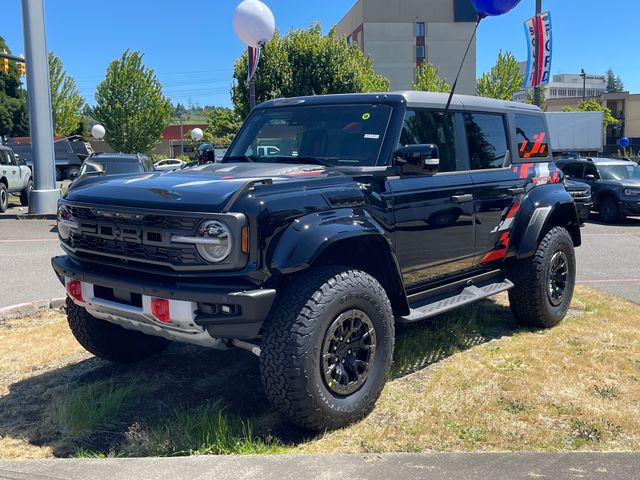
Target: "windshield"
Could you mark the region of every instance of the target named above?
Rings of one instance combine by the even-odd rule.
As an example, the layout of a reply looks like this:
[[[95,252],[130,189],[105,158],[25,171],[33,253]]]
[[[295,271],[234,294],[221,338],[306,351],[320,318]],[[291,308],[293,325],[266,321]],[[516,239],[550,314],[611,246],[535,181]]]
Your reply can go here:
[[[618,181],[631,179],[636,180],[640,180],[640,166],[630,163],[628,164],[604,165],[599,166],[599,171],[602,179],[607,180]]]
[[[94,157],[90,160],[86,160],[81,167],[80,176],[87,173],[104,172],[107,174],[117,174],[140,173],[143,171],[141,166],[138,161],[102,157],[98,158]]]
[[[328,166],[372,166],[376,164],[392,110],[388,105],[331,105],[279,108],[258,110],[252,114],[223,161],[227,162],[243,161],[298,163],[317,163]]]

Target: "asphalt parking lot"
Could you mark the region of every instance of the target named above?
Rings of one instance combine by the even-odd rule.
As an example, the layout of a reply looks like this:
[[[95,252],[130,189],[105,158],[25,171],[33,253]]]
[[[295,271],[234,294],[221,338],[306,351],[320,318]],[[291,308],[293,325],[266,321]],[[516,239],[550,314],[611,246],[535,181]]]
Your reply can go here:
[[[28,302],[54,299],[65,296],[64,289],[58,281],[50,265],[50,258],[61,253],[53,220],[16,220],[15,214],[26,212],[26,208],[15,205],[5,213],[0,215],[0,264],[3,278],[0,282],[0,311],[14,305]],[[578,273],[577,279],[579,283],[623,297],[636,303],[640,303],[640,218],[631,218],[618,225],[607,225],[599,223],[596,218],[592,218],[583,229],[583,245],[577,249]]]

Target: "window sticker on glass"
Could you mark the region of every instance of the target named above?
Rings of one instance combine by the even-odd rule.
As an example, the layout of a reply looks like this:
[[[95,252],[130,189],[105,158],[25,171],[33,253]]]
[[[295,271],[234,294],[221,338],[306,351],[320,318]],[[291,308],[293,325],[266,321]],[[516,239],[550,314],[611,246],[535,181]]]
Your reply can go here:
[[[369,113],[365,113],[362,115],[362,119],[365,120],[369,120],[371,118],[371,114]]]
[[[378,134],[365,134],[364,137],[366,139],[376,139],[376,140],[380,138],[380,135]]]

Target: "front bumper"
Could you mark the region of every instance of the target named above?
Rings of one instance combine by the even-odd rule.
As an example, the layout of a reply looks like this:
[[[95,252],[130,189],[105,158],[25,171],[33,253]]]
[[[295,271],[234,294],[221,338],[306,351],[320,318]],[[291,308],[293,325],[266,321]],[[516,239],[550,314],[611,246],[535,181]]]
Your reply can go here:
[[[624,200],[619,202],[619,207],[620,211],[623,215],[630,216],[640,216],[640,199],[636,200]]]
[[[108,271],[104,271],[76,262],[68,256],[60,256],[52,258],[52,265],[60,281],[65,285],[73,279],[81,282],[83,300],[75,302],[100,318],[118,323],[126,322],[125,327],[139,330],[156,335],[150,328],[162,336],[178,335],[177,340],[181,340],[180,335],[187,335],[186,339],[200,337],[204,342],[208,338],[254,339],[258,336],[262,324],[268,315],[276,295],[276,289],[243,289],[237,286],[223,286],[183,281],[160,281],[152,279],[134,279]],[[161,322],[152,314],[151,303],[153,299],[168,299],[170,308],[171,323]],[[188,343],[204,344],[199,340]]]
[[[584,223],[589,217],[591,211],[593,207],[593,202],[577,202],[575,203],[580,223]]]

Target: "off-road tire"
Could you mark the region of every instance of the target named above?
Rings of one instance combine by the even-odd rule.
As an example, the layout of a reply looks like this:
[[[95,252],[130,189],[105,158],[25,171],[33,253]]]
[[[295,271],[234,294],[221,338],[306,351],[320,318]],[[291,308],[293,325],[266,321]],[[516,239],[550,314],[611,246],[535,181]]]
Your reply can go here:
[[[605,223],[615,223],[621,220],[621,217],[618,206],[614,198],[610,196],[605,196],[601,201],[599,207],[599,213],[601,220]]]
[[[75,180],[78,176],[80,172],[80,168],[76,166],[73,166],[68,168],[65,175],[66,179],[71,181]]]
[[[556,325],[565,317],[571,302],[575,285],[576,265],[573,241],[567,230],[561,227],[554,227],[547,232],[540,242],[534,255],[528,258],[517,261],[510,269],[510,278],[515,285],[509,292],[509,298],[512,312],[517,321],[523,325],[541,328],[550,328]],[[553,305],[549,289],[551,262],[557,252],[562,252],[566,258],[567,268],[566,286],[562,297],[557,305]]]
[[[0,183],[0,212],[4,213],[7,210],[8,206],[8,201],[9,197],[8,190],[5,184],[1,182]]]
[[[317,431],[339,428],[360,420],[370,413],[383,388],[392,359],[394,342],[394,317],[386,292],[376,279],[364,272],[343,267],[326,266],[312,269],[288,280],[288,287],[278,292],[278,297],[264,326],[260,360],[262,383],[269,399],[289,420],[305,428]],[[357,390],[347,395],[339,395],[329,389],[322,370],[322,353],[330,327],[340,315],[358,308],[368,315],[375,331],[375,355],[365,380]]]
[[[29,180],[27,185],[20,195],[20,201],[22,206],[28,206],[29,202],[29,197],[30,193],[33,189],[33,181]]]
[[[147,335],[140,332],[125,329],[115,324],[93,317],[83,308],[77,305],[67,297],[66,309],[69,326],[76,340],[88,351],[94,355],[105,360],[116,363],[132,363],[162,352],[171,342],[163,338]]]

